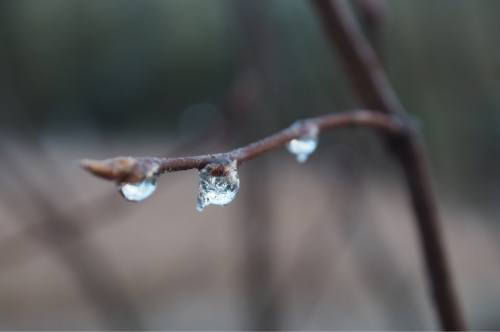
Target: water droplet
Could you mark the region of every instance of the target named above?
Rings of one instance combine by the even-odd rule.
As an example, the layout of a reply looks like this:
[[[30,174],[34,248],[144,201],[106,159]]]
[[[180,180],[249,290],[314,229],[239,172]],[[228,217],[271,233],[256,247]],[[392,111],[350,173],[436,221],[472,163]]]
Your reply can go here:
[[[309,132],[298,139],[293,139],[288,143],[287,147],[289,151],[297,156],[297,161],[302,163],[306,161],[310,154],[314,152],[317,146],[318,142],[318,135],[319,129],[315,126],[311,126]]]
[[[199,172],[199,192],[197,210],[202,211],[204,207],[211,204],[224,206],[232,201],[236,196],[240,184],[239,177],[235,162],[229,162],[230,166],[225,168],[224,173],[220,176],[214,176],[206,169],[212,165],[208,165]]]
[[[151,176],[153,177],[148,177],[142,181],[134,183],[129,183],[118,185],[117,189],[123,196],[126,200],[133,201],[141,201],[148,197],[156,190],[157,184],[157,176]]]

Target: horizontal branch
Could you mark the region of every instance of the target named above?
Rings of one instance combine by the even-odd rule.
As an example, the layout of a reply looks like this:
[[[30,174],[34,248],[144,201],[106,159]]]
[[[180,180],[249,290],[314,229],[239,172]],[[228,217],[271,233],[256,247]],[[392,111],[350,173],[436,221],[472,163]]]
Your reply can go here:
[[[246,146],[226,153],[198,156],[170,158],[124,157],[119,157],[102,161],[85,159],[78,162],[80,166],[94,175],[110,180],[114,180],[120,183],[132,183],[140,181],[148,177],[158,175],[162,173],[193,169],[202,169],[207,165],[229,159],[235,161],[239,165],[284,145],[294,139],[298,139],[311,132],[311,128],[317,128],[319,132],[338,128],[351,126],[376,128],[390,135],[401,135],[406,131],[407,127],[400,117],[367,110],[354,110],[349,112],[334,114],[298,121],[291,126],[273,135]]]

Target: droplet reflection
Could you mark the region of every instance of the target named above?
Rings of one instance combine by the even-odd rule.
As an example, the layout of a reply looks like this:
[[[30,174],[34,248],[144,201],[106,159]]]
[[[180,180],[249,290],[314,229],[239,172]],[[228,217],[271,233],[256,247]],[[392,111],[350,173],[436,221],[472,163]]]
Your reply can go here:
[[[156,190],[157,184],[157,176],[153,176],[147,178],[142,181],[134,183],[128,183],[117,186],[118,191],[122,194],[125,199],[131,201],[141,201],[148,197]]]
[[[204,207],[211,204],[224,206],[229,203],[235,198],[240,186],[239,174],[236,167],[233,162],[233,167],[223,175],[219,176],[212,176],[206,168],[202,169],[199,174],[199,191],[197,209],[201,212],[204,208]]]
[[[311,127],[310,132],[304,135],[300,138],[291,140],[288,144],[287,147],[289,151],[297,156],[297,161],[301,163],[305,162],[308,158],[310,154],[314,152],[317,146],[318,142],[318,133],[319,131],[317,127]]]

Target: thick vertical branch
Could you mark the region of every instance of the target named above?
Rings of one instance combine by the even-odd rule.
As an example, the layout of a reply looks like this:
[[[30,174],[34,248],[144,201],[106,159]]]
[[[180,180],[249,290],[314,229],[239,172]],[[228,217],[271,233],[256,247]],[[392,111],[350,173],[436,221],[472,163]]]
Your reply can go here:
[[[402,165],[411,196],[413,206],[417,221],[422,247],[432,291],[439,316],[442,328],[446,330],[465,330],[466,326],[451,278],[449,267],[444,248],[444,243],[433,190],[428,161],[422,144],[417,135],[411,133],[398,138],[386,136],[391,149]],[[404,111],[376,55],[354,19],[347,4],[344,0],[311,0],[317,9],[327,34],[339,53],[354,88],[359,95],[363,103],[369,108],[393,114],[402,114]]]
[[[386,60],[386,36],[385,29],[390,18],[388,6],[386,0],[354,0],[353,2],[360,12],[360,22],[363,27],[367,37],[377,54],[384,68],[385,66]]]
[[[403,109],[394,91],[391,86],[379,60],[375,52],[362,33],[345,2],[340,0],[310,0],[315,4],[317,8],[326,32],[331,42],[335,45],[354,88],[363,102],[368,108],[393,113],[402,113]]]
[[[442,328],[446,330],[466,330],[466,326],[454,287],[449,266],[446,257],[442,232],[439,222],[437,208],[435,201],[434,194],[430,185],[430,168],[427,162],[424,146],[418,137],[410,135],[402,136],[400,140],[392,140],[392,147],[401,162],[412,197],[412,204],[417,219],[422,245],[423,254],[426,261],[428,273],[431,280],[432,291],[439,314]]]

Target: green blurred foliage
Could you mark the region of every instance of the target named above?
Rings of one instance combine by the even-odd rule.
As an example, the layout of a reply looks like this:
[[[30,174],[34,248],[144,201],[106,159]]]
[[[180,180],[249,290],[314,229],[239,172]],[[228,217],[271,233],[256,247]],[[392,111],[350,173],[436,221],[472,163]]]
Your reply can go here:
[[[66,128],[70,133],[75,126],[95,125],[103,132],[127,132],[132,128],[148,133],[167,132],[176,133],[178,120],[184,110],[194,104],[205,102],[220,104],[236,76],[248,66],[256,67],[265,79],[265,95],[253,122],[266,121],[265,132],[270,133],[298,119],[359,106],[336,56],[324,36],[314,11],[306,0],[269,0],[248,2],[261,9],[237,14],[241,1],[220,0],[122,1],[100,0],[7,0],[0,3],[0,29],[12,71],[12,79],[26,110],[38,126]],[[423,130],[439,180],[451,192],[481,201],[493,200],[499,195],[500,178],[500,2],[496,0],[396,0],[388,1],[390,15],[385,27],[387,52],[385,62],[393,84],[407,110],[423,120]],[[266,50],[259,53],[247,30],[249,26],[264,31],[253,36],[265,40],[261,45]]]
[[[390,30],[390,74],[395,87],[408,111],[421,117],[425,124],[424,133],[429,143],[431,156],[442,180],[453,190],[461,189],[471,194],[470,198],[484,200],[490,197],[498,197],[500,181],[500,22],[500,1],[474,1],[460,0],[456,1],[390,1],[393,20]]]
[[[229,82],[233,67],[229,40],[228,17],[225,13],[226,8],[222,1],[61,1],[57,0],[46,1],[4,1],[1,8],[3,27],[11,61],[15,69],[16,83],[28,111],[38,123],[43,124],[45,119],[53,112],[74,112],[78,107],[54,107],[62,102],[66,105],[81,104],[103,128],[119,128],[130,124],[150,126],[163,122],[163,127],[173,120],[172,116],[195,100],[217,99]],[[57,118],[61,114],[51,114]]]

